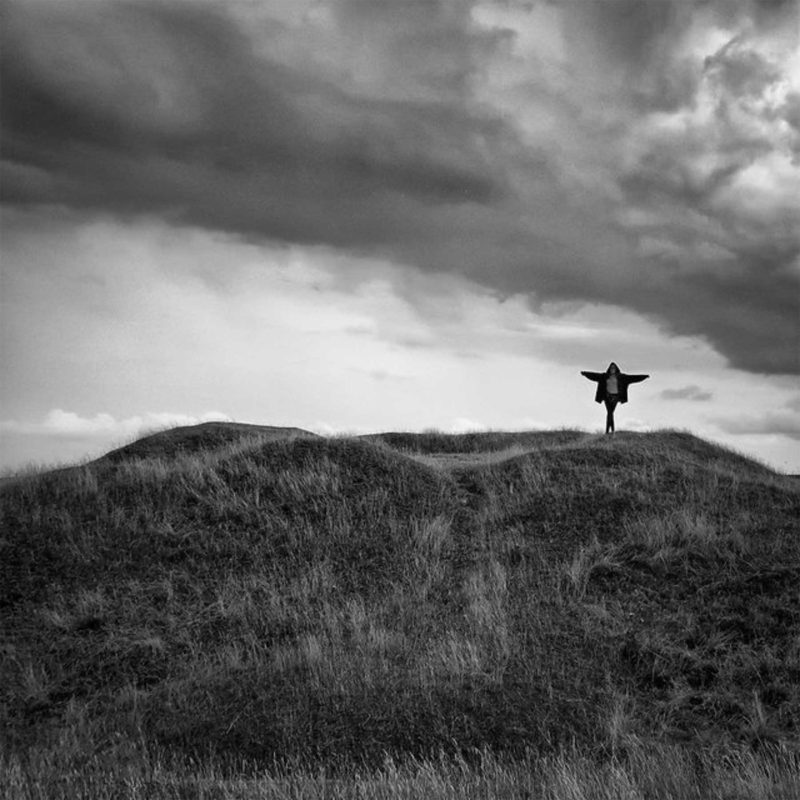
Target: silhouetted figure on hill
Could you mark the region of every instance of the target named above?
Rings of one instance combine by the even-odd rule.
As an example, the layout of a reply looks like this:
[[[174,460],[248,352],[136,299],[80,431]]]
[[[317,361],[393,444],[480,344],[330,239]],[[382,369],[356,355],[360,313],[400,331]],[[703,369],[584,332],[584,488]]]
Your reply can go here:
[[[607,410],[606,425],[606,434],[614,433],[614,413],[617,403],[628,403],[627,389],[630,384],[644,381],[650,375],[642,374],[629,375],[621,372],[616,363],[612,362],[605,373],[582,371],[581,374],[587,378],[598,383],[595,399],[597,403],[604,402]]]

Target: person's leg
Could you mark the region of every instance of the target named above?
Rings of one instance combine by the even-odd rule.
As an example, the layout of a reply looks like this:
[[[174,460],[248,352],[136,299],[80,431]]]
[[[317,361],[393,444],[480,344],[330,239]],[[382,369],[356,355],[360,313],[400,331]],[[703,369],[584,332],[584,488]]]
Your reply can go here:
[[[614,433],[615,429],[614,420],[614,411],[618,400],[607,398],[605,402],[607,412],[606,425],[606,434]]]

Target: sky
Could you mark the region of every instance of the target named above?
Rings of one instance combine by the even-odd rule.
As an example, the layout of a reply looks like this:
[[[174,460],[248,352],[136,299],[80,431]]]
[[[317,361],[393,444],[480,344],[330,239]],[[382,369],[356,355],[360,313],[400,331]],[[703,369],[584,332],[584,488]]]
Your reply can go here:
[[[651,375],[616,412],[618,430],[684,429],[754,457],[779,470],[800,473],[800,8],[796,0],[8,0],[1,5],[0,177],[0,469],[75,462],[164,427],[218,419],[299,427],[327,434],[387,431],[579,428],[602,432],[606,415],[580,370],[604,371],[612,360],[625,372]]]

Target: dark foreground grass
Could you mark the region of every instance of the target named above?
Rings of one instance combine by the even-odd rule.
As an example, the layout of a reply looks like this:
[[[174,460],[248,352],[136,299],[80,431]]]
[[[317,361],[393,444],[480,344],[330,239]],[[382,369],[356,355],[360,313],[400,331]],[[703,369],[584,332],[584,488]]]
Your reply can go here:
[[[212,759],[177,761],[172,757],[147,754],[115,758],[92,756],[68,768],[42,757],[24,762],[15,757],[0,762],[0,791],[6,797],[36,800],[183,800],[187,798],[213,798],[217,800],[340,799],[344,800],[422,798],[429,800],[485,800],[492,797],[507,800],[729,800],[795,800],[800,794],[800,762],[796,754],[775,748],[758,751],[740,749],[702,759],[682,748],[663,746],[634,749],[622,756],[616,755],[600,762],[573,750],[550,755],[528,752],[507,759],[488,750],[470,754],[469,758],[446,756],[424,760],[409,757],[399,762],[388,756],[381,764],[367,770],[351,764],[334,775],[324,769],[297,763],[261,769],[246,763],[220,763]]]
[[[1,489],[0,602],[3,630],[0,703],[6,790],[33,796],[110,796],[121,779],[132,797],[181,796],[180,783],[206,781],[209,796],[366,796],[432,796],[525,796],[496,788],[503,780],[543,797],[791,797],[786,787],[796,787],[800,710],[800,491],[795,481],[688,434],[666,432],[605,438],[570,432],[471,435],[467,440],[425,433],[416,445],[409,434],[342,440],[216,429],[204,447],[200,431],[181,434],[192,445],[176,448],[174,435],[84,466],[18,480]],[[652,772],[689,787],[730,786],[727,794],[658,793],[645,782]],[[468,464],[428,459],[440,452],[487,454]],[[517,455],[492,459],[497,449]]]

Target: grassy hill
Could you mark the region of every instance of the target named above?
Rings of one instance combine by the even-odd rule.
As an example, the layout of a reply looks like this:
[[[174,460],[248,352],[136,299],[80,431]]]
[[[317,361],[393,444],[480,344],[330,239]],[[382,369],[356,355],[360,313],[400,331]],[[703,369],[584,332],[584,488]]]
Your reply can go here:
[[[315,434],[301,429],[241,423],[213,421],[195,425],[175,427],[150,434],[109,452],[98,461],[103,462],[119,462],[127,460],[150,458],[173,458],[178,455],[188,455],[210,451],[248,439],[251,444],[257,441],[267,441],[300,437],[315,438]]]
[[[229,777],[239,763],[305,771],[369,768],[385,776],[387,764],[502,763],[505,775],[534,758],[554,765],[569,752],[601,771],[650,751],[682,765],[669,773],[711,781],[707,756],[768,759],[757,767],[792,783],[800,746],[800,484],[742,456],[678,431],[596,437],[575,431],[452,435],[394,433],[347,439],[324,439],[302,431],[214,423],[152,435],[89,464],[15,481],[1,489],[0,608],[3,630],[0,705],[3,750],[14,787],[32,789],[91,762],[100,772],[143,763],[214,763]],[[440,767],[449,775],[473,775],[468,768]]]

